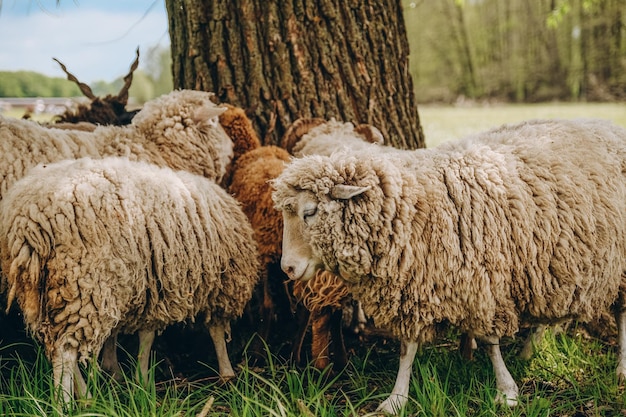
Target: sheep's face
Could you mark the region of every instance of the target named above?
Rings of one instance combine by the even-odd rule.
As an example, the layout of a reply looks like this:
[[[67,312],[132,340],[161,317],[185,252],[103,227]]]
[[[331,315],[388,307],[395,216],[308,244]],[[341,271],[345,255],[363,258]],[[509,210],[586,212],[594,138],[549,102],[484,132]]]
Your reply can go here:
[[[371,187],[363,187],[344,185],[335,185],[327,196],[322,201],[312,193],[307,191],[297,192],[283,207],[283,246],[281,266],[284,271],[291,279],[307,281],[314,277],[318,269],[326,269],[340,276],[348,281],[354,281],[359,277],[354,277],[341,267],[341,263],[337,262],[334,244],[337,236],[332,229],[344,229],[340,221],[343,202],[368,190]]]
[[[318,201],[311,193],[305,192],[299,192],[293,198],[283,209],[283,245],[281,263],[281,267],[290,279],[307,281],[314,277],[317,270],[324,267],[322,260],[314,254],[311,244],[310,226],[319,221],[318,210]]]

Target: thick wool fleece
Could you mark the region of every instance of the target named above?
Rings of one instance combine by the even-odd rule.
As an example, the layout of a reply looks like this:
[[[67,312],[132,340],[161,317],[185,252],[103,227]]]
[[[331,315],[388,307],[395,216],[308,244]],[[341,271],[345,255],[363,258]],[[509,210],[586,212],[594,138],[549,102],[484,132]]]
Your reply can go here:
[[[220,105],[225,107],[226,111],[219,116],[219,121],[221,125],[233,142],[233,155],[231,161],[227,166],[226,171],[221,183],[224,188],[228,188],[231,182],[235,163],[244,154],[250,151],[261,147],[261,142],[250,120],[243,109],[224,103]]]
[[[238,203],[214,182],[196,175],[120,158],[84,159],[39,166],[15,185],[0,203],[0,252],[9,287],[9,303],[15,297],[22,310],[27,327],[44,343],[49,355],[56,343],[68,343],[77,348],[82,361],[100,351],[104,340],[116,329],[128,333],[140,330],[160,330],[170,324],[202,315],[206,323],[222,324],[228,329],[229,322],[242,314],[258,278],[258,256],[251,228]]]
[[[274,183],[276,208],[291,211],[298,193],[309,193],[319,200],[315,223],[308,227],[306,243],[327,268],[343,277],[377,327],[390,330],[401,339],[422,342],[433,338],[437,324],[452,324],[477,336],[501,336],[514,334],[522,321],[541,322],[573,317],[585,320],[598,315],[618,299],[618,292],[626,267],[626,130],[602,121],[551,121],[545,120],[506,126],[431,150],[408,151],[399,154],[362,153],[355,155],[336,154],[330,157],[312,156],[293,161]],[[340,184],[371,188],[352,199],[341,200],[331,197],[334,186]]]
[[[329,308],[333,310],[340,310],[346,306],[352,299],[344,282],[336,275],[324,270],[318,270],[314,278],[307,281],[295,281],[293,284],[293,294],[297,301],[302,303],[309,311],[318,314],[322,314],[325,308]]]
[[[283,149],[275,146],[263,146],[246,152],[234,164],[233,177],[228,190],[240,203],[252,226],[258,246],[262,264],[266,265],[279,261],[282,249],[282,216],[273,206],[271,195],[271,187],[268,181],[275,179],[282,171],[292,157]]]
[[[0,197],[31,168],[40,163],[50,163],[62,160],[86,157],[100,158],[108,156],[122,156],[178,170],[185,170],[217,181],[221,179],[232,156],[232,142],[218,122],[218,117],[224,110],[211,101],[212,93],[189,90],[177,90],[146,103],[133,119],[131,124],[123,127],[111,126],[100,126],[91,132],[50,128],[45,128],[34,122],[0,117]]]

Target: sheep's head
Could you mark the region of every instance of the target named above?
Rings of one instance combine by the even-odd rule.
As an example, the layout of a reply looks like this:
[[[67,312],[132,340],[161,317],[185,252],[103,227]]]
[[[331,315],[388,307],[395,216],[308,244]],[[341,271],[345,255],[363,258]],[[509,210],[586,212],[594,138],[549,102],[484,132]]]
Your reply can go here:
[[[294,121],[281,140],[280,146],[284,148],[290,153],[297,156],[301,156],[311,153],[305,151],[308,142],[312,141],[319,140],[325,137],[334,138],[336,143],[336,150],[344,144],[351,148],[351,143],[345,143],[346,139],[349,142],[356,140],[362,141],[362,144],[369,144],[384,145],[384,137],[380,130],[372,125],[368,124],[360,124],[355,127],[351,122],[346,123],[338,121],[333,118],[328,121],[320,118],[301,118]],[[332,143],[332,139],[327,142]]]
[[[159,149],[161,154],[166,156],[171,167],[175,169],[184,169],[196,174],[220,181],[233,156],[233,143],[220,124],[219,117],[227,108],[216,105],[212,100],[213,93],[191,90],[177,90],[146,103],[142,109],[134,118],[131,125],[150,142],[154,143]]]
[[[291,279],[306,280],[313,278],[317,269],[323,268],[336,274],[348,281],[355,282],[370,274],[373,260],[370,238],[377,234],[373,228],[380,221],[382,198],[377,176],[374,170],[368,168],[368,161],[337,154],[331,157],[311,156],[294,160],[273,183],[274,191],[273,196],[275,207],[283,213],[283,250],[281,266]]]

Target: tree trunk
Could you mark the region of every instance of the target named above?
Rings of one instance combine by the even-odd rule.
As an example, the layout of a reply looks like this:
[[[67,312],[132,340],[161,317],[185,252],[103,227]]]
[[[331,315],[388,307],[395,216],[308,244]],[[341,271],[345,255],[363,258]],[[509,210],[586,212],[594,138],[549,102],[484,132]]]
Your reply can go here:
[[[287,128],[299,117],[317,117],[372,124],[381,130],[389,144],[402,148],[425,147],[424,137],[419,119],[408,62],[409,49],[400,0],[313,0],[309,1],[291,0],[166,0],[171,42],[174,87],[195,89],[215,92],[219,100],[245,108],[265,144],[276,144]]]

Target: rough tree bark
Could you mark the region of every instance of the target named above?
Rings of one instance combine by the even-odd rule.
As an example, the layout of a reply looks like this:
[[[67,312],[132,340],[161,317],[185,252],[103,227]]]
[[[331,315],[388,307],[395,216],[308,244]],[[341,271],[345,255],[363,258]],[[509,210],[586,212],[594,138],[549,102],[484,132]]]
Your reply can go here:
[[[246,108],[265,144],[275,144],[294,120],[300,117],[318,117],[373,124],[381,130],[390,144],[402,148],[425,147],[423,131],[420,124],[408,63],[409,49],[400,0],[166,0],[172,53],[174,87],[196,89],[215,92],[220,101]]]

